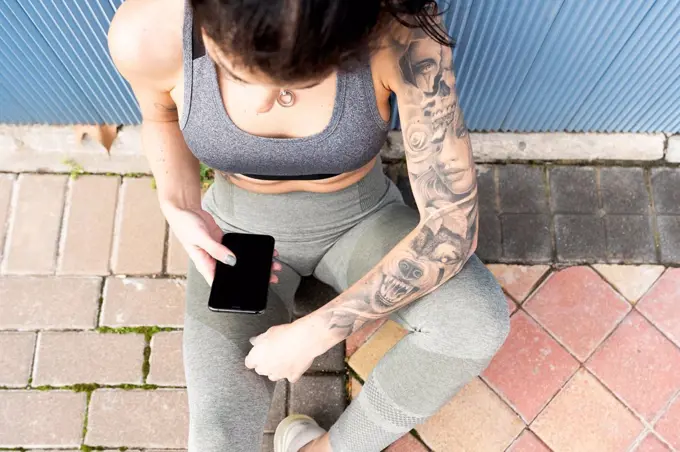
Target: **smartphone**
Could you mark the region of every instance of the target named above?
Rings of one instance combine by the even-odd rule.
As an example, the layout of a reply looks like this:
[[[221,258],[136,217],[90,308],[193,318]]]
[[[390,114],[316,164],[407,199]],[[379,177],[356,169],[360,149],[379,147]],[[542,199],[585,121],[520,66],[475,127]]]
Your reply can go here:
[[[215,275],[207,307],[212,311],[257,314],[264,312],[266,306],[275,242],[273,237],[268,235],[232,233],[226,233],[222,239],[222,244],[232,251],[236,257],[236,264],[232,266],[217,262]]]

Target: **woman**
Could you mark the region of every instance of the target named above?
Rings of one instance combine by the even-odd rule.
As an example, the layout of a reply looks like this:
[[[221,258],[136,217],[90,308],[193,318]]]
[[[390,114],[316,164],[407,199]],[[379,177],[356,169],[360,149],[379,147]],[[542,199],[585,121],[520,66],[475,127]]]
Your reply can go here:
[[[477,189],[469,138],[457,100],[449,39],[441,29],[433,0],[188,0],[127,0],[117,13],[109,35],[112,58],[137,95],[143,117],[143,140],[157,184],[159,199],[168,223],[194,262],[188,274],[184,353],[190,411],[190,452],[258,451],[276,380],[296,381],[320,355],[369,322],[389,316],[410,331],[379,363],[360,393],[328,433],[306,416],[290,416],[279,425],[275,437],[276,452],[373,452],[381,450],[436,412],[463,386],[485,368],[508,334],[508,311],[501,289],[474,253],[477,240]],[[217,260],[233,265],[235,258],[219,241],[225,231],[273,234],[278,249],[266,313],[255,316],[211,312],[206,306]],[[396,93],[404,133],[407,164],[418,212],[405,205],[397,189],[382,173],[378,154],[387,136],[390,93]],[[341,295],[316,311],[291,323],[291,305],[301,275],[312,275],[333,286]],[[217,170],[216,181],[200,202],[199,159]]]

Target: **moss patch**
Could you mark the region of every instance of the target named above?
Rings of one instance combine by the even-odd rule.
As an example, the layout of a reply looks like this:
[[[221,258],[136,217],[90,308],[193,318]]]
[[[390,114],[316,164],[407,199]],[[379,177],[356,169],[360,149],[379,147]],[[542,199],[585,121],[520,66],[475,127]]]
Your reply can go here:
[[[146,382],[146,380],[150,371],[150,356],[151,352],[150,341],[150,334],[146,340],[146,344],[144,350],[144,354],[142,368],[142,374],[143,382]]]
[[[78,162],[73,159],[65,159],[62,163],[69,167],[69,172],[71,179],[77,179],[81,175],[85,173],[84,168]]]
[[[109,327],[103,326],[96,329],[99,333],[114,334],[143,334],[146,338],[150,339],[151,336],[159,332],[170,331],[174,331],[179,330],[179,328],[165,327],[153,326],[131,327]]]
[[[214,181],[214,170],[202,163],[200,165],[200,176],[202,187],[204,190],[211,186]]]
[[[88,424],[89,408],[92,392],[90,390],[87,394],[86,403],[86,408],[84,416],[83,424],[83,428],[81,440],[84,442],[85,440],[88,428]]]

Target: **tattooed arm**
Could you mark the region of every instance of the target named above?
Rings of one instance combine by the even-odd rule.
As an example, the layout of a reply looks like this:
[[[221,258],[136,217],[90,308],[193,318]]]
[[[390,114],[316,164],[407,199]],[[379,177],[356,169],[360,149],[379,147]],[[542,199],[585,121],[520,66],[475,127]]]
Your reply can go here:
[[[323,324],[335,341],[341,340],[369,321],[384,317],[434,290],[458,272],[475,250],[477,239],[477,186],[469,138],[456,95],[451,49],[435,42],[419,29],[411,31],[407,39],[393,43],[391,48],[396,75],[389,86],[397,95],[405,145],[407,166],[413,192],[421,217],[419,225],[386,255],[376,267],[350,288],[312,315],[321,316]]]

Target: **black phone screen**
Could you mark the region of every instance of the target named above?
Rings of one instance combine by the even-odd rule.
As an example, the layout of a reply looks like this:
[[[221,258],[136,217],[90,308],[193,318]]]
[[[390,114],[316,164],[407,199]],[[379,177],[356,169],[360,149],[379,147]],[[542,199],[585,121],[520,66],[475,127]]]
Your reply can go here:
[[[223,236],[222,243],[236,255],[236,263],[233,267],[218,261],[208,304],[209,309],[216,311],[254,313],[260,313],[265,311],[274,249],[274,238],[267,235],[228,233]]]

